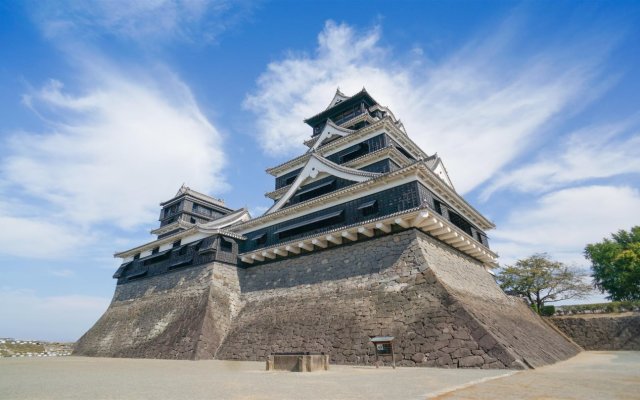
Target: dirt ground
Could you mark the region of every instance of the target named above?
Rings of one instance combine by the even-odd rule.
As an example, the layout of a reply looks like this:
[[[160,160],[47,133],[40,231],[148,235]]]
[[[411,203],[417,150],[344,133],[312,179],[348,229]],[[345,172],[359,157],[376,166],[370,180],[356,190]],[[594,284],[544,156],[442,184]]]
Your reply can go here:
[[[425,399],[429,398],[450,399],[640,399],[640,352],[584,352],[570,360],[535,370],[519,372],[499,370],[412,368],[381,368],[338,366],[332,365],[329,371],[310,373],[265,372],[263,363],[220,361],[184,361],[69,357],[26,359],[0,359],[0,399],[257,399]]]

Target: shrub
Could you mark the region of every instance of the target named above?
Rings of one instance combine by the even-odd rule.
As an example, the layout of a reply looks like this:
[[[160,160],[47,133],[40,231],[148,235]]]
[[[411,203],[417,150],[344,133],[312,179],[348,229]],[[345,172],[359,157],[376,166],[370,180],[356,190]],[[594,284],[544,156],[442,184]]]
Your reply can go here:
[[[546,305],[542,307],[541,310],[540,314],[544,316],[551,316],[555,314],[555,306],[553,305]]]

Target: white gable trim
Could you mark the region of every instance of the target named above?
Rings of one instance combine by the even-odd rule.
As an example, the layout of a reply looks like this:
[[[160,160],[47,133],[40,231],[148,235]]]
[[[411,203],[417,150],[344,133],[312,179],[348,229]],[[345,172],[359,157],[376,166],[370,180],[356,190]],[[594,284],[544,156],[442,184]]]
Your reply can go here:
[[[438,159],[435,165],[432,170],[440,179],[444,181],[444,183],[454,190],[456,190],[455,189],[451,181],[443,162],[441,158],[438,158]]]
[[[197,227],[202,231],[207,231],[213,229],[219,229],[223,228],[228,227],[237,223],[244,222],[248,221],[251,217],[249,213],[246,209],[241,209],[235,212],[205,223],[197,224]]]
[[[330,119],[326,119],[328,120],[319,136],[313,145],[307,152],[315,151],[319,147],[323,145],[325,141],[330,139],[335,136],[343,137],[351,133],[355,132],[355,130],[344,128],[337,125]]]
[[[325,110],[327,110],[333,107],[339,103],[351,97],[347,96],[341,92],[339,88],[338,88],[333,98],[328,106]]]
[[[297,191],[304,182],[316,178],[320,173],[324,173],[344,179],[359,182],[364,182],[382,174],[362,171],[340,166],[327,160],[322,158],[314,153],[312,153],[307,163],[285,194],[264,214],[266,215],[272,213],[281,209],[286,203]]]

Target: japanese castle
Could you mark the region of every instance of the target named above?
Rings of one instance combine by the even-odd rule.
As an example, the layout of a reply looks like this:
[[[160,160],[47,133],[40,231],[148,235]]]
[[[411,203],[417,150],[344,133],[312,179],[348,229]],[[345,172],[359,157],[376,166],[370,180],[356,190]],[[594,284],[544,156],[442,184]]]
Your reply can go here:
[[[488,271],[496,265],[496,254],[489,249],[485,231],[494,228],[494,224],[484,217],[457,193],[438,154],[428,155],[411,140],[401,123],[387,107],[381,105],[364,89],[350,97],[337,90],[327,109],[303,121],[311,128],[311,137],[303,143],[309,148],[304,154],[267,170],[275,179],[274,190],[266,194],[274,203],[262,216],[252,218],[247,209],[232,210],[222,201],[183,186],[171,200],[161,203],[160,226],[150,233],[158,236],[155,241],[115,254],[124,261],[113,276],[121,283],[216,261],[246,268],[308,253],[315,252],[409,229],[418,229],[483,263]]]

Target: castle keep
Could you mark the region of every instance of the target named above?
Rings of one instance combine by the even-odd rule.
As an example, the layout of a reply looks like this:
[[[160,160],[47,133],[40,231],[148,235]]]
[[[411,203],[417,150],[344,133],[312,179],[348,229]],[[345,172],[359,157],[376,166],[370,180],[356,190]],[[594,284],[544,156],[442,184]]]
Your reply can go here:
[[[219,200],[182,186],[174,198],[161,204],[160,227],[151,232],[158,239],[115,255],[124,261],[113,276],[118,281],[110,308],[77,343],[75,354],[95,356],[206,359],[264,360],[270,353],[302,351],[326,352],[333,363],[372,364],[374,350],[368,338],[378,335],[395,336],[396,364],[410,366],[525,368],[548,364],[574,355],[580,350],[538,317],[521,300],[502,293],[490,272],[496,265],[496,254],[490,250],[486,232],[495,226],[457,193],[439,156],[428,155],[409,138],[401,122],[364,90],[348,98],[338,90],[326,109],[305,121],[313,131],[304,154],[266,171],[275,177],[275,189],[266,194],[274,203],[264,215],[252,219],[246,209],[232,210]]]

